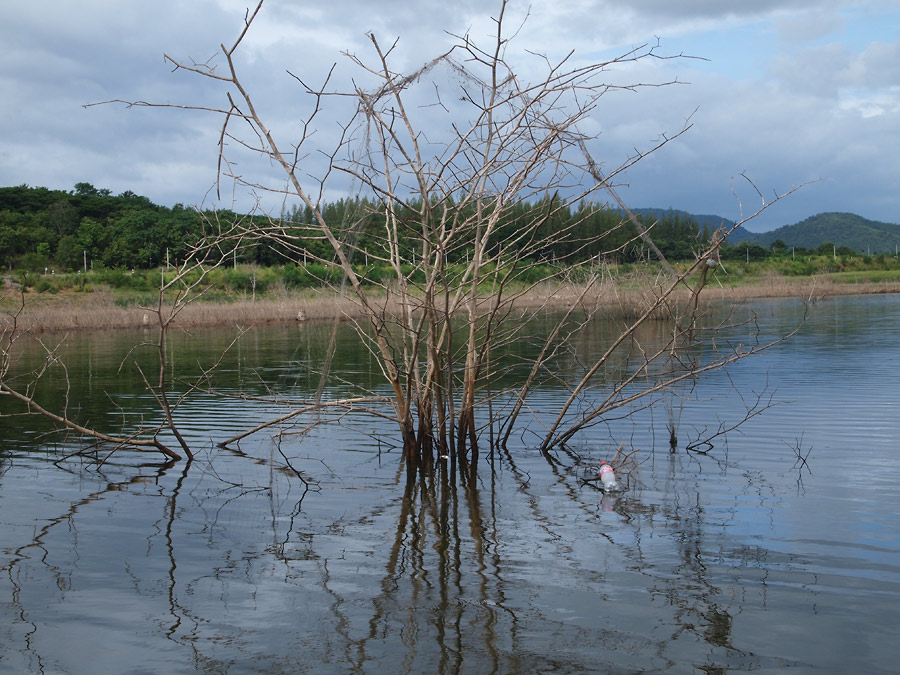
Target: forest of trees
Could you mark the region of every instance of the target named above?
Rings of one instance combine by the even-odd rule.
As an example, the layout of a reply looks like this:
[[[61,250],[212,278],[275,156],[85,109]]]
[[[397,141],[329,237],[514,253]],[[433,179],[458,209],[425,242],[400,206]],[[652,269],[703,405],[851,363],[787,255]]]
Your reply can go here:
[[[82,269],[86,262],[88,266],[143,268],[165,264],[167,248],[170,256],[177,257],[202,232],[198,213],[178,205],[171,209],[154,205],[150,200],[128,191],[114,197],[109,190],[97,189],[87,183],[78,183],[72,192],[25,186],[0,188],[0,263],[6,269],[42,270],[49,266],[60,271]]]
[[[214,215],[178,204],[171,208],[154,204],[147,198],[128,191],[117,195],[82,181],[70,192],[26,185],[0,188],[0,266],[5,270],[73,272],[84,269],[148,269],[179,262],[190,247],[204,236],[206,222],[231,222],[247,216],[223,210]],[[541,262],[565,261],[570,265],[602,255],[609,262],[621,263],[652,259],[653,255],[618,209],[582,203],[577,209],[557,209],[543,226],[546,232],[567,232],[540,251]],[[693,260],[695,251],[709,242],[713,229],[680,211],[654,212],[649,214],[637,213],[662,253],[671,261]],[[340,200],[322,207],[327,221],[355,243],[358,264],[367,264],[366,253],[381,255],[381,231],[383,222],[376,204],[363,201]],[[767,246],[742,241],[722,246],[721,257],[726,260],[760,261],[773,258],[836,254],[843,257],[858,255],[854,250],[827,241],[814,248],[789,247],[780,239]],[[272,241],[247,241],[241,246],[235,262],[265,266],[282,265],[286,260]],[[331,259],[329,244],[312,233],[301,241],[312,262]],[[311,210],[295,207],[276,218],[303,231],[312,220]],[[523,202],[512,212],[505,227],[516,229],[516,220],[547,205]],[[409,244],[409,260],[414,261],[416,255]]]
[[[117,195],[82,181],[70,192],[26,185],[0,188],[0,263],[4,270],[42,271],[46,268],[62,272],[96,268],[152,268],[178,261],[204,234],[204,223],[214,220],[211,213],[205,213],[177,204],[171,208],[153,204],[149,199],[129,191]],[[540,251],[542,262],[560,261],[579,262],[604,254],[613,262],[634,262],[652,256],[630,224],[625,223],[618,209],[583,203],[574,209],[557,209],[543,226],[546,232],[557,230],[568,233]],[[347,237],[353,237],[360,264],[367,253],[379,254],[382,222],[376,203],[342,200],[324,205],[323,212],[327,220]],[[710,240],[711,229],[676,211],[660,216],[641,217],[658,247],[671,260],[693,259],[693,251]],[[282,264],[285,260],[271,243],[248,242],[241,248],[237,261],[265,266]],[[301,230],[312,219],[309,209],[294,208],[278,217]],[[312,258],[324,259],[330,255],[327,243],[311,235],[303,245]],[[517,216],[523,216],[546,205],[539,203],[521,203],[508,218],[505,227],[515,229]],[[240,214],[219,211],[216,215],[217,223],[241,218]],[[410,260],[415,260],[415,251],[409,250]],[[745,245],[736,253],[744,255]]]

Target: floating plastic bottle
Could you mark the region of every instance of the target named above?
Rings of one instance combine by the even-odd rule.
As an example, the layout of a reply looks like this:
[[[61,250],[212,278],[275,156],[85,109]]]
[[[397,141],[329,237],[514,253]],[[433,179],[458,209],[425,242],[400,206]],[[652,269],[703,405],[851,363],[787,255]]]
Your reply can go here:
[[[613,469],[610,464],[605,461],[601,463],[600,470],[600,480],[602,484],[602,488],[606,491],[616,491],[620,489]]]

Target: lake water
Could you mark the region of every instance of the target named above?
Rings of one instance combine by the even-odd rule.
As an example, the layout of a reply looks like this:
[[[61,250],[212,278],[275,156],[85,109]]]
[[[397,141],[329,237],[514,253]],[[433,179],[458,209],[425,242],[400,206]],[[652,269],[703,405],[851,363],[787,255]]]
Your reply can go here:
[[[218,449],[217,442],[282,411],[270,405],[197,394],[185,401],[178,418],[198,453],[194,464],[163,465],[155,455],[118,451],[99,468],[83,458],[59,459],[74,448],[31,417],[0,416],[0,673],[370,672],[571,673],[897,672],[900,655],[900,386],[900,296],[822,299],[797,337],[662,399],[656,407],[591,428],[567,451],[545,458],[525,441],[481,460],[475,475],[447,469],[408,485],[392,427],[352,417],[273,440],[269,432],[244,440],[235,451]],[[134,367],[117,368],[140,334],[71,335],[59,350],[69,368],[69,405],[91,423],[113,430],[156,415]],[[232,391],[310,396],[332,327],[305,324],[252,330],[223,362],[221,376]],[[188,375],[212,361],[234,332],[219,329],[172,337],[176,375]],[[623,476],[629,490],[606,496],[581,479],[623,441],[636,450],[637,468]],[[341,327],[333,369],[345,378],[377,390],[376,365]],[[763,335],[777,335],[795,325],[803,309],[796,300],[753,301]],[[691,439],[735,422],[758,399],[774,405],[700,454],[683,449]],[[65,374],[58,368],[48,375],[43,396],[60,404]],[[671,454],[667,424],[677,425],[680,449]],[[37,361],[33,351],[22,357],[21,368]]]

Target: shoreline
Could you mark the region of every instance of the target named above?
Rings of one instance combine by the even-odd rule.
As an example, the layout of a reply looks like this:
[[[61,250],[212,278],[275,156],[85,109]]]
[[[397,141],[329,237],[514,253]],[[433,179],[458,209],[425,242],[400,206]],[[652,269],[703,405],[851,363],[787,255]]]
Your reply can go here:
[[[29,293],[25,295],[25,307],[15,315],[22,305],[14,305],[11,296],[5,297],[0,310],[0,331],[7,333],[15,323],[17,332],[58,332],[138,329],[159,326],[154,310],[136,305],[126,306],[109,291],[93,291],[88,293],[43,294]],[[228,302],[196,300],[188,304],[177,317],[172,326],[185,327],[282,324],[301,321],[346,320],[364,316],[357,302],[350,296],[342,298],[330,291],[323,289],[298,293],[283,292],[257,298],[242,297]],[[865,282],[851,283],[831,280],[827,277],[795,279],[774,276],[755,279],[738,286],[719,286],[711,282],[700,296],[707,301],[724,300],[743,301],[753,299],[788,297],[810,298],[815,300],[842,295],[900,293],[900,282]],[[646,303],[655,288],[653,284],[633,285],[605,282],[589,293],[585,305],[601,307],[636,308]],[[577,287],[539,284],[515,299],[515,306],[524,309],[560,308],[575,301],[581,289]],[[676,299],[687,298],[687,292],[678,292]]]

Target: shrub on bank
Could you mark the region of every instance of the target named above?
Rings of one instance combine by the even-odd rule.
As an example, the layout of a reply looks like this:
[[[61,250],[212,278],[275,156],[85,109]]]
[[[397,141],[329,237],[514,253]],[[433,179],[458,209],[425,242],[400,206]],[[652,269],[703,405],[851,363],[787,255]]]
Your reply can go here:
[[[36,283],[34,287],[35,291],[39,293],[48,293],[54,294],[58,293],[59,289],[53,282],[46,278],[40,278]]]
[[[297,289],[332,285],[340,282],[342,278],[342,272],[335,267],[323,265],[318,263],[313,263],[302,266],[298,266],[294,264],[286,264],[281,270],[281,277],[285,287]]]
[[[817,272],[816,267],[812,262],[804,261],[793,261],[781,267],[781,273],[785,276],[812,276]]]
[[[159,281],[151,281],[148,275],[152,274],[158,280],[158,271],[152,270],[130,270],[119,268],[106,269],[102,268],[91,273],[96,281],[105,285],[112,289],[122,290],[149,291],[155,289]]]

